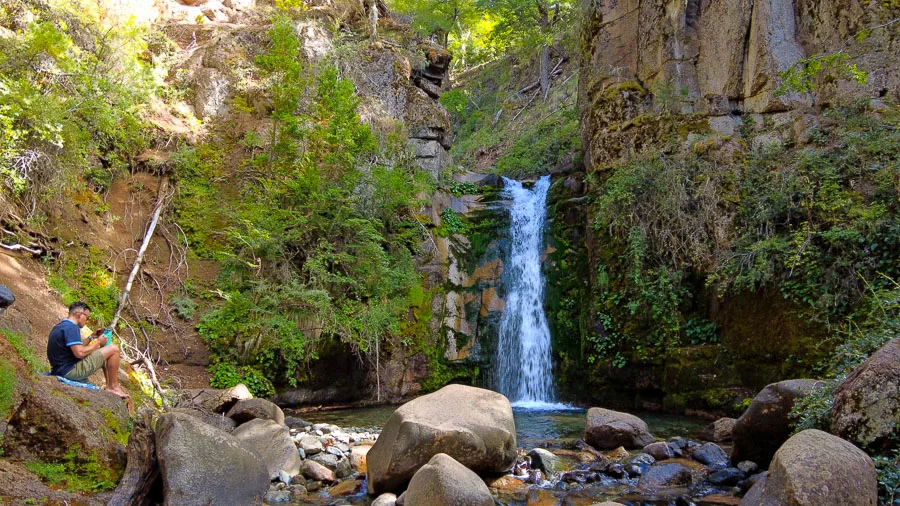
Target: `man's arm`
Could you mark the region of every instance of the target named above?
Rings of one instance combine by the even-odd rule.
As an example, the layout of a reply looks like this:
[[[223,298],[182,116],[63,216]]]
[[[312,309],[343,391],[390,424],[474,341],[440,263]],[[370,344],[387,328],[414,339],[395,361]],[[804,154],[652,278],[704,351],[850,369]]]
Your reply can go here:
[[[102,333],[102,328],[94,333],[91,337],[97,340],[92,344],[85,345],[80,339],[80,334],[76,342],[74,336],[71,337],[67,335],[67,344],[76,358],[80,360],[84,358],[94,351],[98,350],[107,343],[107,338]]]

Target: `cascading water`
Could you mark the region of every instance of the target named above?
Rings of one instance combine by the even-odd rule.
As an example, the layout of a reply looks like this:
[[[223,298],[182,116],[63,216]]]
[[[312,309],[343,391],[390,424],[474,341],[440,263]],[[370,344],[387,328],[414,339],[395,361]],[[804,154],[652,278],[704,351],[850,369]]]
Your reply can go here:
[[[544,281],[541,269],[541,257],[544,247],[544,229],[546,218],[546,201],[550,183],[549,176],[544,176],[537,181],[532,189],[527,189],[520,182],[504,178],[503,196],[511,199],[510,252],[504,269],[503,280],[506,290],[506,304],[500,320],[495,377],[496,389],[508,397],[516,407],[547,407],[555,401],[552,373],[550,334],[543,306]]]

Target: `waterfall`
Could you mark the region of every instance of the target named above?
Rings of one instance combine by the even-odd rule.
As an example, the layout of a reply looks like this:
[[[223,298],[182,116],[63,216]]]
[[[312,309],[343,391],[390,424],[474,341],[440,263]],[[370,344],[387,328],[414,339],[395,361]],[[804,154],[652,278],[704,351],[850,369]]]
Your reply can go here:
[[[504,178],[503,196],[511,200],[510,251],[504,267],[503,279],[506,295],[506,304],[500,320],[495,374],[497,390],[508,397],[516,406],[535,407],[555,402],[552,373],[550,334],[543,306],[544,281],[541,269],[541,256],[544,250],[544,230],[546,219],[546,201],[550,183],[549,176],[542,176],[531,189],[525,188],[520,182]]]

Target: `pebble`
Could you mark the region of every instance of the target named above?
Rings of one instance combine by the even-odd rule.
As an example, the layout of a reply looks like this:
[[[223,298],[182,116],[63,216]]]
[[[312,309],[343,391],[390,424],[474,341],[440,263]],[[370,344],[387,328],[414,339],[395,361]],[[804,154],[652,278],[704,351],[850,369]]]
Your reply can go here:
[[[285,503],[290,502],[291,498],[291,492],[286,490],[271,490],[264,496],[264,501],[269,504],[278,503]]]

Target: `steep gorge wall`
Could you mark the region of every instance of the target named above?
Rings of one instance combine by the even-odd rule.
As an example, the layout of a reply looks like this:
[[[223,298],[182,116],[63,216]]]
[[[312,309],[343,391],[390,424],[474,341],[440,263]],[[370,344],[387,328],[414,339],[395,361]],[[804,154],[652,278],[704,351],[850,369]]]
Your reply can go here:
[[[808,365],[816,360],[815,346],[827,331],[803,315],[803,308],[783,297],[777,286],[763,286],[754,291],[719,293],[706,277],[714,267],[708,264],[691,266],[681,286],[691,292],[678,311],[707,318],[719,326],[717,345],[677,347],[654,359],[639,349],[622,350],[617,361],[587,359],[598,347],[611,346],[609,322],[600,317],[616,299],[597,295],[627,276],[622,258],[627,246],[601,225],[593,202],[604,190],[607,179],[633,161],[655,157],[679,163],[699,162],[741,176],[746,159],[773,148],[800,151],[816,132],[834,127],[834,120],[825,120],[824,110],[864,102],[867,114],[879,115],[900,101],[900,24],[883,25],[900,16],[900,7],[882,2],[787,0],[595,0],[583,2],[579,91],[580,129],[585,154],[586,186],[582,193],[557,199],[555,235],[575,246],[557,253],[557,264],[576,265],[584,284],[564,269],[551,276],[550,305],[560,381],[570,397],[596,400],[628,407],[728,410],[735,401],[768,383],[795,374],[809,374]],[[811,92],[780,92],[781,74],[803,58],[841,51],[869,77],[862,85],[840,68],[827,69],[814,76]],[[735,228],[733,210],[721,206],[721,227],[711,239],[725,252]],[[640,336],[650,334],[638,313],[620,327]],[[591,301],[573,309],[573,298],[567,291]],[[584,226],[569,217],[570,226],[560,226],[568,214],[582,217]],[[853,35],[875,27],[862,41]]]

